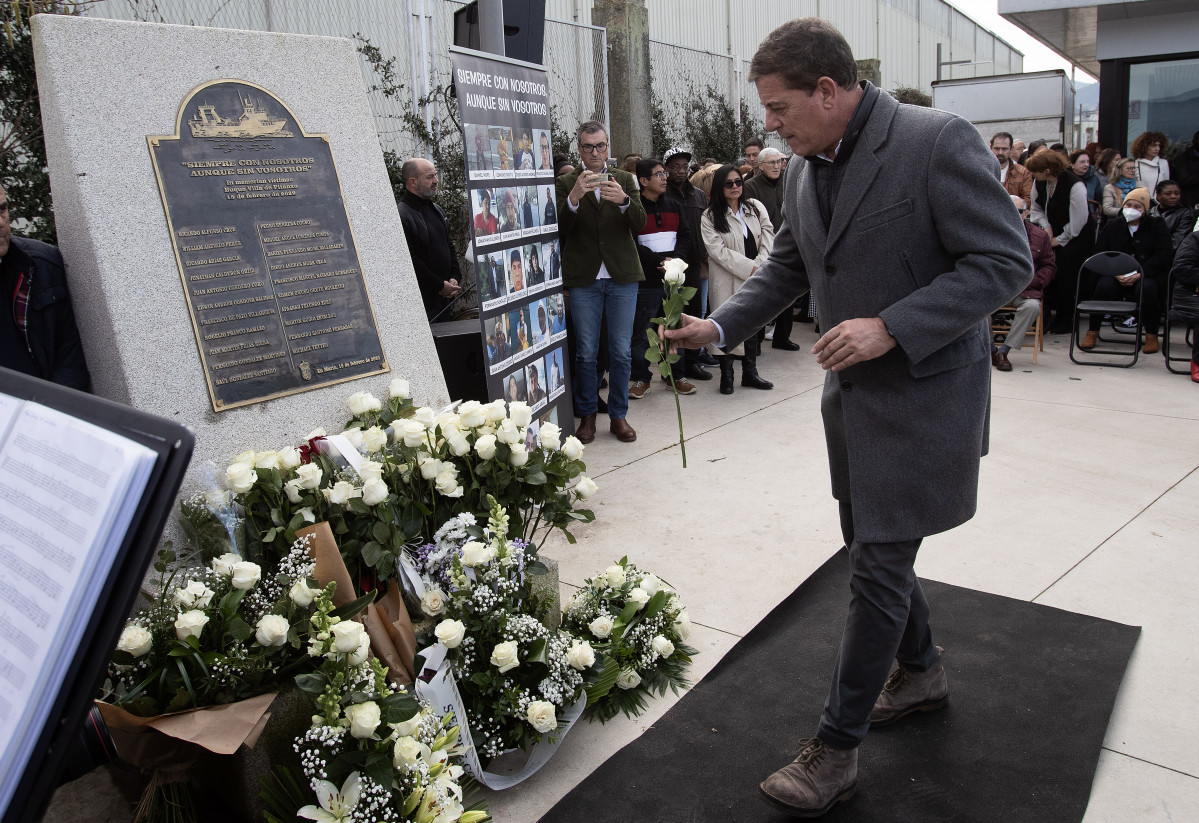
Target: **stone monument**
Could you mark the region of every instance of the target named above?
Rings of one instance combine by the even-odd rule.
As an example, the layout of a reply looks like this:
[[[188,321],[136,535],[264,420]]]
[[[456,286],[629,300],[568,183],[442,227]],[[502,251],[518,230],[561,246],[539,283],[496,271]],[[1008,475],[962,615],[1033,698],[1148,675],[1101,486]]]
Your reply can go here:
[[[417,400],[436,406],[449,401],[390,186],[354,46],[344,39],[41,15],[34,18],[34,45],[56,222],[95,393],[188,424],[197,434],[197,448],[182,494],[206,489],[213,479],[208,460],[221,469],[239,451],[295,445],[316,425],[335,427],[350,416],[344,398],[362,389],[384,396],[391,377],[406,377]]]

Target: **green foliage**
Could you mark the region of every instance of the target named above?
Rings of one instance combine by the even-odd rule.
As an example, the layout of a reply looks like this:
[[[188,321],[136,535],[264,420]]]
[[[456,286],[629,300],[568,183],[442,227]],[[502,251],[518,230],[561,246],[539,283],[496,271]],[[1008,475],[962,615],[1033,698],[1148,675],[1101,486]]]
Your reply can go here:
[[[556,105],[551,103],[550,108],[551,132],[551,148],[554,155],[571,155],[571,144],[574,139],[573,126],[563,123],[562,117]]]
[[[310,794],[301,783],[293,769],[276,765],[260,779],[260,798],[263,802],[263,815],[268,823],[290,823],[296,819],[296,810],[310,803]]]
[[[662,101],[654,91],[651,96],[652,138],[652,152],[654,158],[662,158],[667,150],[676,144],[674,133],[675,125],[671,120]]]
[[[743,155],[746,142],[752,138],[765,136],[762,127],[751,115],[748,105],[743,99],[740,104],[740,119],[722,90],[709,82],[703,89],[690,84],[686,97],[690,104],[684,111],[684,131],[689,136],[694,157],[700,159],[711,156],[721,163],[730,163]]]
[[[899,85],[889,92],[896,100],[902,103],[926,107],[932,107],[932,96],[918,88]]]

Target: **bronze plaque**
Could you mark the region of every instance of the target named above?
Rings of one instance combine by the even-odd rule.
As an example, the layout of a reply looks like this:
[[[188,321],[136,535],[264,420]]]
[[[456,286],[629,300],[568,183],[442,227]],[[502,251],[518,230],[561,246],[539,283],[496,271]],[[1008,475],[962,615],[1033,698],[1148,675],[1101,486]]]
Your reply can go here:
[[[244,81],[218,80],[189,92],[177,116],[176,134],[147,137],[213,409],[219,411],[388,371],[327,134],[306,134],[289,108],[264,88]]]

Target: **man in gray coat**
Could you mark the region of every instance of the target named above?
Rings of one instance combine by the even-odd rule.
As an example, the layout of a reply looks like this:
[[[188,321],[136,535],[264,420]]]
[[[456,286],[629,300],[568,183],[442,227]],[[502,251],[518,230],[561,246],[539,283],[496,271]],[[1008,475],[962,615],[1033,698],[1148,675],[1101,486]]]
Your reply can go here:
[[[768,35],[753,59],[750,73],[766,111],[766,129],[777,131],[806,162],[786,175],[786,218],[768,262],[707,320],[685,316],[679,329],[666,332],[679,346],[732,346],[747,338],[810,287],[826,332],[811,349],[827,372],[822,407],[834,497],[838,500],[851,571],[851,601],[831,688],[815,737],[801,740],[801,756],[760,784],[766,801],[796,816],[815,817],[851,795],[857,782],[857,747],[870,727],[947,705],[948,685],[928,623],[929,607],[912,568],[923,537],[953,528],[974,516],[980,457],[986,453],[990,394],[989,315],[1032,279],[1028,242],[998,176],[998,163],[970,122],[943,112],[900,104],[867,82],[858,84],[853,54],[839,31],[820,19],[791,20]]]

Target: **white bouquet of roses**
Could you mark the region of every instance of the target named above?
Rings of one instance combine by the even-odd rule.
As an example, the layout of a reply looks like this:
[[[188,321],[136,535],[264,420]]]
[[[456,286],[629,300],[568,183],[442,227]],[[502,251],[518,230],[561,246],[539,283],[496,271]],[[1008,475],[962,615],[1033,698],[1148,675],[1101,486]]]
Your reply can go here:
[[[686,671],[696,650],[685,644],[691,633],[691,623],[681,600],[671,587],[655,575],[642,571],[624,558],[586,581],[564,609],[563,627],[582,638],[588,638],[599,659],[597,670],[589,676],[587,687],[589,717],[605,722],[620,712],[632,717],[645,709],[646,699],[670,689],[676,693],[687,686]]]

